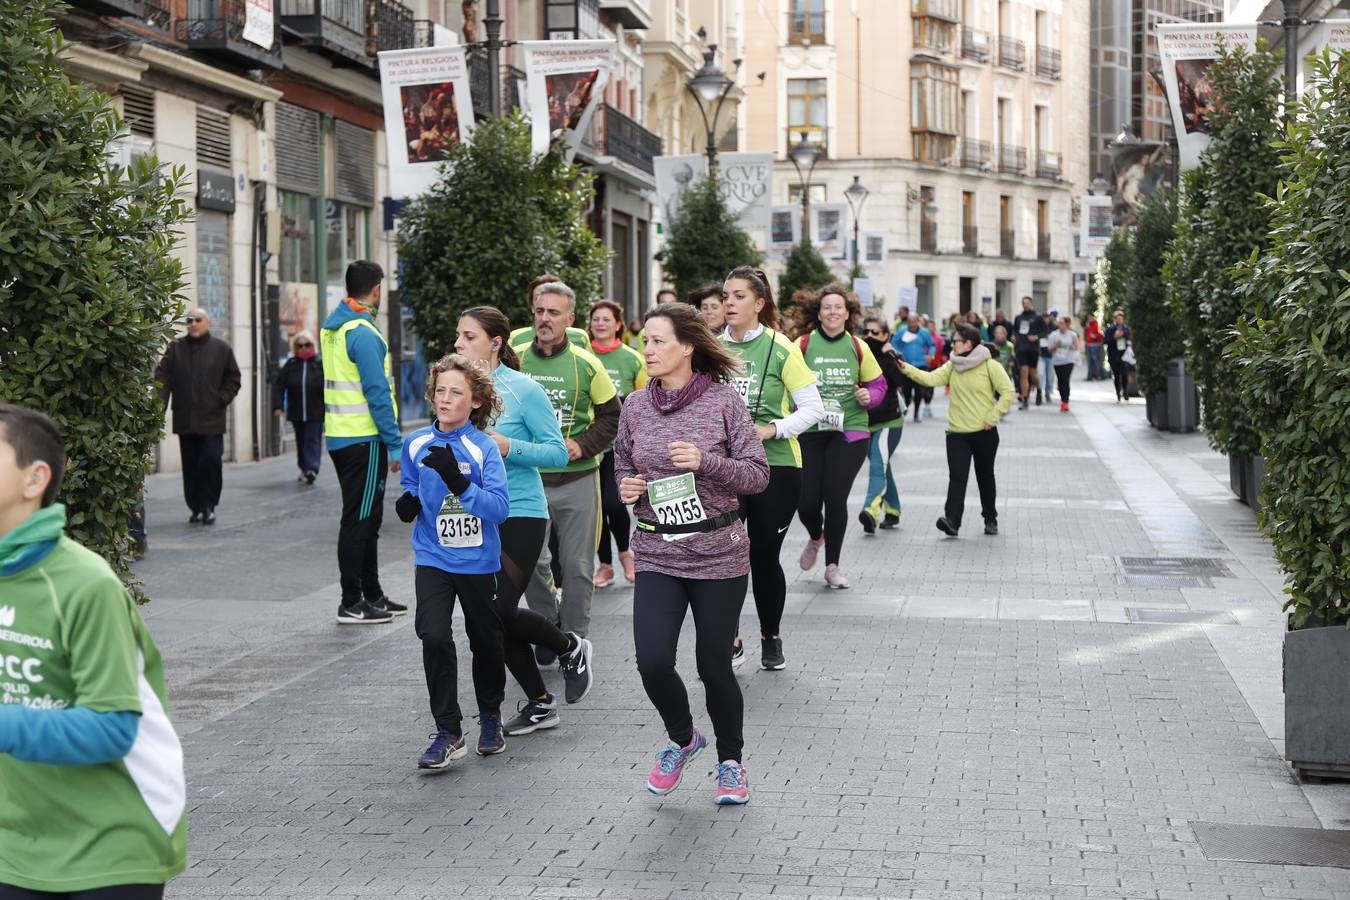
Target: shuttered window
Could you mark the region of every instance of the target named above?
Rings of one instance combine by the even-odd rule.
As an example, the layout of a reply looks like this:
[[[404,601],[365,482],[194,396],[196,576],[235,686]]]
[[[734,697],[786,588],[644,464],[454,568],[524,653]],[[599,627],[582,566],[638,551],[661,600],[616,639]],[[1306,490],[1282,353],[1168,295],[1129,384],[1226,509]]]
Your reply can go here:
[[[289,103],[277,102],[275,112],[276,136],[276,171],[278,188],[315,196],[320,193],[320,173],[319,140],[320,118],[318,113]]]
[[[215,166],[228,171],[232,168],[231,128],[229,114],[198,105],[196,114],[197,130],[197,159],[199,164]]]
[[[125,84],[120,88],[123,104],[122,114],[129,126],[131,133],[151,138],[155,137],[155,93],[152,89],[133,84]]]
[[[336,162],[334,185],[334,196],[339,201],[367,206],[373,205],[375,190],[375,136],[374,132],[337,119],[334,123],[334,138]]]

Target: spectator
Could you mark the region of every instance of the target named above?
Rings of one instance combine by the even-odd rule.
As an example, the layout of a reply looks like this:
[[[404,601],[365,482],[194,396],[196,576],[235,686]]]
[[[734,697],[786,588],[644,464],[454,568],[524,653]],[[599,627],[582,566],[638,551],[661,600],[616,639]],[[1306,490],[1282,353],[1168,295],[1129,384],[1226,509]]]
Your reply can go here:
[[[284,415],[293,426],[296,438],[299,480],[307,484],[313,484],[320,468],[324,415],[324,383],[322,363],[312,336],[308,331],[300,331],[291,340],[292,355],[279,370],[273,382],[273,409],[275,414]]]
[[[1088,321],[1084,333],[1088,370],[1087,381],[1106,380],[1104,365],[1104,336],[1096,316],[1091,316]]]
[[[1128,392],[1129,376],[1134,364],[1130,326],[1126,323],[1124,312],[1118,308],[1113,314],[1113,322],[1105,328],[1104,336],[1108,359],[1114,384],[1117,403],[1128,402],[1129,397]]]

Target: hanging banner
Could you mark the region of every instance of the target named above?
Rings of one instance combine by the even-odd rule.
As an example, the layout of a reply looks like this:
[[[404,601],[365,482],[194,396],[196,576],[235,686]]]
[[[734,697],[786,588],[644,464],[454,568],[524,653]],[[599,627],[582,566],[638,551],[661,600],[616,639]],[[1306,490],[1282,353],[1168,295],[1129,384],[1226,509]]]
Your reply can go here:
[[[828,260],[842,256],[845,244],[844,230],[845,204],[813,204],[811,208],[812,241],[823,256]]]
[[[440,164],[449,159],[450,151],[462,141],[468,140],[474,121],[465,48],[461,46],[440,46],[379,52],[379,63],[389,167],[389,192],[391,197],[401,199],[415,197],[427,190],[439,178]]]
[[[274,39],[273,0],[245,0],[245,19],[241,38],[265,49],[271,49]]]
[[[1173,24],[1158,24],[1155,30],[1174,128],[1180,151],[1180,169],[1184,171],[1198,166],[1199,158],[1209,141],[1206,119],[1218,100],[1207,73],[1222,48],[1244,47],[1248,52],[1254,50],[1257,33],[1257,25]]]
[[[860,234],[859,260],[862,266],[868,270],[884,268],[887,254],[887,236],[885,232],[865,231]]]
[[[570,162],[601,100],[612,69],[616,41],[528,41],[520,42],[524,58],[527,86],[528,108],[531,119],[533,152],[546,153],[554,141],[561,140],[565,145],[564,158]]]
[[[752,233],[762,234],[768,231],[770,224],[772,189],[773,153],[760,153],[727,152],[718,154],[719,186],[729,210],[735,216],[741,228]]]
[[[659,205],[664,215],[663,221],[668,225],[674,221],[682,204],[683,195],[697,180],[707,176],[706,158],[701,155],[671,155],[653,157],[653,171]]]
[[[1114,143],[1110,145],[1110,155],[1113,175],[1114,221],[1116,225],[1129,225],[1133,223],[1136,209],[1163,184],[1168,170],[1168,149],[1166,144],[1149,141],[1135,141],[1128,143]]]
[[[860,277],[852,279],[852,290],[860,306],[864,308],[870,308],[876,305],[875,285],[870,278]]]
[[[800,229],[801,215],[801,208],[799,204],[789,204],[785,205],[775,205],[771,208],[769,238],[770,253],[784,258],[801,239]]]
[[[1324,48],[1336,53],[1340,53],[1350,49],[1350,19],[1329,19],[1324,21],[1318,26],[1320,30],[1317,38],[1313,44],[1319,51]]]
[[[1085,258],[1094,259],[1102,253],[1111,240],[1114,227],[1114,202],[1111,196],[1087,195],[1080,199],[1081,217],[1081,234],[1079,244],[1080,255]]]

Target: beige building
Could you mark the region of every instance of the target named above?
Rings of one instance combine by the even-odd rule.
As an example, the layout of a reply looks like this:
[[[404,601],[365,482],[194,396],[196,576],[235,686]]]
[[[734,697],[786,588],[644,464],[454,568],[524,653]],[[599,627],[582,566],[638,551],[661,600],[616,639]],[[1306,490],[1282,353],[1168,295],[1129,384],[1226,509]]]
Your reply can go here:
[[[809,180],[813,220],[846,200],[844,192],[857,176],[870,193],[861,209],[859,257],[886,312],[893,314],[902,303],[943,318],[957,311],[1013,311],[1022,295],[1034,296],[1040,309],[1073,307],[1074,283],[1070,270],[1079,197],[1088,183],[1089,4],[1075,0],[906,0],[901,4],[865,0],[765,0],[744,10],[742,148],[776,153],[775,202],[800,203],[802,185],[786,151],[804,135],[824,151]],[[833,208],[840,231],[831,262],[840,275],[848,274],[853,220],[846,206]]]

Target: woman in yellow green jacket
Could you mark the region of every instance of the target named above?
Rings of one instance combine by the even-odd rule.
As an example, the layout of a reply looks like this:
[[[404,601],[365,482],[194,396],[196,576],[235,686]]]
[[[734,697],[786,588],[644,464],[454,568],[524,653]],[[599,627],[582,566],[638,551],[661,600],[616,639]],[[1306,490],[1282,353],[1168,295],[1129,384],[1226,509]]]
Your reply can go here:
[[[949,361],[929,373],[899,360],[903,375],[924,386],[950,385],[946,447],[949,470],[949,483],[944,515],[937,520],[937,529],[952,537],[957,537],[962,520],[966,491],[972,459],[979,491],[986,535],[998,534],[994,467],[999,440],[997,424],[1013,403],[1014,389],[1006,370],[980,341],[979,330],[965,322],[956,326]]]

